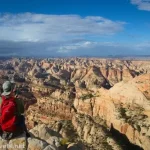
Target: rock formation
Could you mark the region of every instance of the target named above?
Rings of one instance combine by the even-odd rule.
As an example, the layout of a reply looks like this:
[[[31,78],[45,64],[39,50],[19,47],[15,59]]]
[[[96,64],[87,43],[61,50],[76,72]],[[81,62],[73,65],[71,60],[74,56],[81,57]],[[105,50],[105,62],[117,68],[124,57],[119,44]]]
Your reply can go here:
[[[70,58],[68,59],[11,59],[1,62],[0,73],[1,74],[0,83],[8,79],[14,79],[20,92],[19,97],[24,100],[26,107],[26,122],[33,137],[26,140],[28,144],[28,149],[43,149],[47,150],[49,149],[56,150],[54,149],[85,150],[128,150],[133,149],[138,150],[142,149],[146,150],[150,150],[149,146],[150,140],[150,66],[150,61],[101,59],[91,58]],[[22,137],[18,139],[13,139],[23,141]],[[0,142],[6,142],[1,140],[0,140]],[[10,143],[14,141],[11,139]]]

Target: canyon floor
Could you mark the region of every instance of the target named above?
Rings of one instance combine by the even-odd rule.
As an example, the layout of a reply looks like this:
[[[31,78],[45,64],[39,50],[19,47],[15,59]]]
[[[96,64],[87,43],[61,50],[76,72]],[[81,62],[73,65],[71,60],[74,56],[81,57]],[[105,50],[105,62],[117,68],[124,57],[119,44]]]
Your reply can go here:
[[[13,79],[18,87],[19,95],[18,97],[24,101],[26,110],[25,114],[26,118],[26,123],[32,137],[27,139],[24,135],[15,139],[8,141],[4,141],[0,138],[0,145],[16,143],[22,143],[26,145],[24,149],[33,150],[115,150],[150,150],[150,69],[150,61],[146,60],[129,60],[109,59],[87,58],[45,59],[34,59],[15,58],[9,59],[0,60],[0,81],[1,85],[5,80]],[[14,148],[5,148],[9,150]]]

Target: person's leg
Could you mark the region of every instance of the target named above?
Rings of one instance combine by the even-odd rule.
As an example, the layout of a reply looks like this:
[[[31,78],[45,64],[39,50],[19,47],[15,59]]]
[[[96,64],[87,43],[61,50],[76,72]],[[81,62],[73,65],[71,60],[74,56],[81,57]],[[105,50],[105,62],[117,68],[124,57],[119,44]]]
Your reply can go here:
[[[30,137],[30,135],[27,129],[25,122],[25,118],[22,114],[23,120],[23,128],[25,132],[27,137]]]
[[[29,135],[25,122],[25,118],[22,114],[20,117],[20,124],[23,129],[23,130],[26,134],[27,137],[30,137],[30,133]]]
[[[1,137],[3,132],[0,125],[0,135]]]

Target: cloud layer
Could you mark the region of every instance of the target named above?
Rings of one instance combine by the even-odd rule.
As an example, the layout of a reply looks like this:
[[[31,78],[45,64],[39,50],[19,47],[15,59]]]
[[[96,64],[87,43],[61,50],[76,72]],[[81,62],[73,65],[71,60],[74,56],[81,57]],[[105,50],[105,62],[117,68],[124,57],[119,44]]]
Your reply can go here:
[[[92,16],[82,17],[78,15],[49,15],[37,14],[25,13],[23,14],[0,14],[0,56],[39,56],[48,57],[55,56],[53,57],[62,56],[97,56],[120,55],[149,54],[150,44],[148,43],[143,43],[139,45],[118,43],[112,42],[98,42],[98,39],[102,39],[103,36],[107,39],[124,30],[125,22],[118,21],[114,21],[100,16]]]
[[[23,56],[50,57],[58,57],[56,56],[63,57],[86,56],[93,56],[95,57],[113,55],[120,55],[124,56],[135,55],[150,55],[150,50],[149,52],[150,46],[150,42],[147,42],[139,44],[127,44],[123,43],[105,42],[95,42],[80,40],[71,40],[69,41],[65,41],[59,42],[55,41],[49,42],[24,42],[4,41],[0,41],[0,56],[9,56],[7,55],[16,56]]]
[[[114,21],[98,16],[91,16],[83,17],[76,15],[50,15],[36,14],[26,13],[24,14],[20,14],[14,15],[10,14],[0,15],[0,40],[4,40],[23,41],[34,41],[32,42],[39,41],[55,41],[69,39],[73,39],[86,36],[91,36],[91,37],[95,36],[106,35],[114,34],[123,30],[123,25],[125,24],[124,22]]]
[[[150,11],[150,0],[131,0],[131,2],[132,4],[137,6],[139,10],[141,10]]]

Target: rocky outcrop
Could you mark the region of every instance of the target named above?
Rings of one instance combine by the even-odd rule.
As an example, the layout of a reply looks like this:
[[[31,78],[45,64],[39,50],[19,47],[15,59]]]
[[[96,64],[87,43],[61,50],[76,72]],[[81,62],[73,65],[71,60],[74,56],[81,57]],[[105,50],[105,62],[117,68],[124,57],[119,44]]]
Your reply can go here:
[[[150,105],[149,101],[141,91],[137,88],[136,84],[133,84],[136,80],[135,78],[132,82],[124,83],[119,83],[114,86],[111,90],[99,90],[99,92],[100,96],[91,98],[84,99],[75,99],[74,104],[75,107],[78,113],[84,114],[93,117],[98,116],[106,121],[107,126],[112,127],[119,131],[121,133],[126,135],[131,142],[144,148],[144,150],[149,150],[149,146],[150,139],[148,133],[149,135],[149,126],[150,122],[149,117],[143,112],[149,111],[150,107]]]
[[[31,137],[29,138],[26,137],[25,134],[23,134],[19,136],[12,138],[14,139],[8,140],[2,140],[4,139],[0,138],[0,149],[5,150],[13,150],[15,149],[20,150],[18,149],[25,150],[65,150],[70,149],[68,150],[73,150],[74,147],[71,148],[71,145],[75,144],[76,145],[80,145],[77,143],[72,143],[68,141],[63,142],[63,140],[65,140],[59,133],[53,130],[52,130],[45,125],[43,124],[42,124],[35,127],[31,130],[30,131]],[[79,149],[77,150],[81,150],[83,149]]]
[[[75,115],[72,120],[72,122],[74,126],[77,131],[78,135],[88,144],[92,146],[91,149],[97,150],[101,149],[106,150],[113,150],[113,149],[117,150],[121,150],[123,149],[121,145],[120,145],[112,138],[110,133],[108,131],[106,127],[105,121],[104,121],[101,119],[95,118],[95,122],[92,118],[85,115]]]

